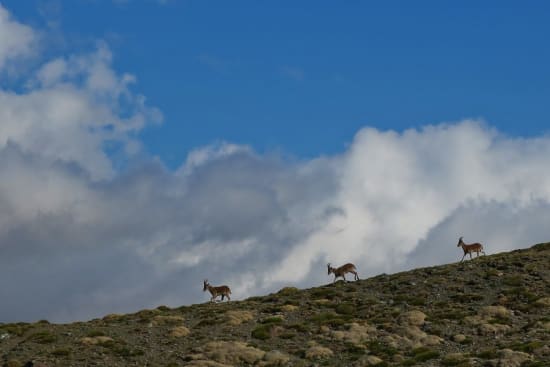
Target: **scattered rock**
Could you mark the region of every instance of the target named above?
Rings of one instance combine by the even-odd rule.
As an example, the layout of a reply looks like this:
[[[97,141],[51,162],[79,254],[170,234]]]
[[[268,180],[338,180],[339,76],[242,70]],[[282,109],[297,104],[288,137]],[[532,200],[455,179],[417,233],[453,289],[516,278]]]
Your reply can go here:
[[[524,366],[543,366],[550,357],[550,321],[547,310],[550,298],[546,280],[550,278],[550,243],[542,251],[530,256],[528,261],[517,257],[517,253],[495,255],[490,265],[485,258],[471,263],[472,271],[465,274],[466,266],[453,264],[363,280],[352,283],[341,282],[310,290],[284,289],[268,296],[220,304],[197,304],[172,309],[162,306],[155,310],[144,310],[128,315],[108,315],[100,319],[70,324],[28,323],[0,323],[0,367],[24,367],[26,361],[38,358],[49,366],[176,366],[209,367],[250,366],[260,367],[293,366],[299,367],[320,366],[363,367],[384,365],[511,367]],[[499,279],[494,275],[501,267],[506,270],[506,279]],[[522,262],[525,266],[508,265]],[[531,254],[526,249],[519,254]]]

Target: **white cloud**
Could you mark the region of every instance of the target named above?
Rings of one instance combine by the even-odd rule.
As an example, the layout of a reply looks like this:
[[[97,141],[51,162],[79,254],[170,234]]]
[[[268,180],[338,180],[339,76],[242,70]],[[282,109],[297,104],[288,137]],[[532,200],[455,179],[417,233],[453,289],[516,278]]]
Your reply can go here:
[[[370,274],[394,271],[414,264],[408,256],[419,248],[434,246],[433,233],[439,233],[440,227],[449,221],[461,221],[465,225],[449,227],[438,239],[437,246],[448,246],[437,254],[446,256],[428,256],[434,265],[456,257],[457,248],[453,248],[460,234],[474,241],[486,241],[492,253],[541,240],[540,231],[520,231],[524,236],[522,241],[516,236],[498,236],[511,231],[499,227],[508,223],[494,220],[485,211],[494,205],[502,209],[501,216],[507,214],[532,229],[532,217],[517,215],[518,211],[532,213],[535,206],[540,213],[550,201],[550,175],[546,168],[550,163],[550,142],[548,138],[526,139],[508,138],[478,122],[464,121],[456,124],[444,124],[426,127],[421,130],[409,130],[402,133],[384,132],[369,128],[360,130],[349,150],[341,159],[340,189],[334,195],[334,206],[340,208],[342,215],[333,216],[326,226],[299,245],[286,257],[280,270],[268,276],[270,280],[290,281],[310,272],[298,264],[321,258],[337,263],[353,260],[360,264],[359,268]],[[464,219],[477,216],[477,221]]]
[[[225,142],[221,142],[217,144],[199,148],[192,151],[188,154],[186,161],[178,170],[179,174],[186,175],[190,175],[195,169],[212,161],[218,159],[239,153],[252,153],[252,149],[250,147],[241,145],[233,144]]]
[[[0,4],[0,72],[4,68],[5,64],[9,61],[15,60],[19,58],[31,56],[33,52],[33,48],[38,38],[37,34],[33,29],[14,20],[12,18],[9,12]]]
[[[18,145],[23,150],[37,154],[52,161],[59,160],[76,163],[88,172],[94,180],[113,178],[114,172],[111,161],[104,151],[105,144],[118,145],[125,154],[135,154],[139,143],[132,137],[148,123],[159,123],[162,119],[160,112],[145,105],[145,98],[130,91],[129,86],[136,81],[134,76],[127,74],[117,75],[111,66],[112,56],[108,47],[103,43],[98,43],[97,49],[88,54],[58,58],[44,63],[27,83],[28,90],[23,93],[0,89],[0,148],[10,142]]]
[[[0,170],[10,178],[0,184],[0,210],[3,214],[0,231],[3,256],[0,261],[1,297],[13,300],[0,306],[3,316],[9,320],[47,318],[57,321],[84,318],[163,304],[176,305],[204,300],[199,284],[203,278],[232,285],[236,299],[273,290],[284,285],[312,286],[330,281],[325,272],[325,263],[356,262],[361,277],[408,268],[458,260],[462,253],[455,247],[458,236],[485,243],[489,253],[525,246],[545,240],[545,214],[550,208],[550,174],[546,168],[550,162],[548,138],[518,139],[506,137],[477,121],[435,125],[399,133],[366,128],[358,132],[351,147],[342,155],[309,161],[288,162],[276,157],[257,155],[249,148],[224,143],[195,150],[181,169],[173,173],[153,161],[127,174],[117,174],[97,185],[79,165],[53,161],[36,152],[25,153],[15,144],[9,144],[0,151]],[[20,268],[26,271],[15,286],[10,279]],[[43,302],[36,304],[31,300],[38,295]]]
[[[145,105],[144,98],[130,90],[135,77],[115,72],[111,53],[104,43],[91,52],[48,60],[29,79],[26,92],[0,90],[0,295],[0,322],[44,319],[67,321],[167,304],[173,306],[207,300],[201,289],[202,279],[231,285],[235,298],[272,291],[284,285],[311,286],[332,281],[326,274],[325,263],[355,262],[362,277],[412,267],[459,260],[462,252],[455,246],[459,236],[484,243],[489,253],[545,241],[547,212],[550,208],[550,137],[520,139],[508,137],[479,121],[463,121],[398,132],[365,128],[359,131],[350,147],[342,154],[305,161],[289,161],[273,155],[258,155],[251,147],[222,143],[195,149],[174,173],[152,158],[126,172],[116,171],[104,145],[114,142],[128,152],[140,144],[133,136],[145,125],[159,120],[159,112]]]

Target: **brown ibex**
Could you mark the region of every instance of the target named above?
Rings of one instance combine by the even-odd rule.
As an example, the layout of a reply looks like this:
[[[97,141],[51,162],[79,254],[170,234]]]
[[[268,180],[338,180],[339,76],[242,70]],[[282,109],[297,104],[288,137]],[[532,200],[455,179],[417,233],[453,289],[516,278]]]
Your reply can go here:
[[[464,254],[460,262],[462,262],[463,261],[465,256],[469,254],[470,255],[470,259],[472,259],[472,254],[473,252],[477,253],[477,257],[478,257],[480,252],[484,255],[486,255],[482,244],[478,243],[467,244],[463,242],[463,237],[460,237],[458,242],[457,247],[462,247]]]
[[[221,301],[223,301],[226,296],[229,302],[230,298],[231,291],[229,287],[225,285],[219,286],[214,287],[209,284],[207,279],[204,280],[204,284],[203,291],[204,291],[208,290],[211,294],[212,296],[210,302],[214,302],[216,297],[221,295]]]
[[[337,278],[341,277],[346,281],[345,275],[346,273],[350,273],[354,274],[355,278],[355,280],[359,280],[359,277],[357,273],[355,265],[351,263],[348,263],[337,268],[333,268],[330,263],[327,264],[328,270],[328,275],[329,275],[334,272],[334,279],[333,283],[335,283]]]

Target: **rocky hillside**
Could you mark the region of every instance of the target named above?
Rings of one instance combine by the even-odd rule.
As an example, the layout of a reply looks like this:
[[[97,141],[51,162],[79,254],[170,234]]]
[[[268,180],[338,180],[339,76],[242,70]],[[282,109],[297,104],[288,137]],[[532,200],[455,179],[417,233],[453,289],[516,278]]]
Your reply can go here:
[[[208,303],[171,309],[164,306],[127,315],[108,315],[101,319],[62,325],[51,324],[46,321],[35,323],[0,324],[0,365],[12,367],[27,366],[213,366],[504,366],[550,366],[550,242],[527,249],[483,257],[461,263],[421,269],[390,275],[380,275],[369,279],[302,290],[289,287],[270,295],[225,303]]]

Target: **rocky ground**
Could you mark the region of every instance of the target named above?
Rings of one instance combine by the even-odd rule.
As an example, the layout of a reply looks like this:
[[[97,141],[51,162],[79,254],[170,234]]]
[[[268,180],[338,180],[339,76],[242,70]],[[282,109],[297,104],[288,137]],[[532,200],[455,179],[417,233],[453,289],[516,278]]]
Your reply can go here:
[[[69,324],[51,324],[46,321],[35,323],[0,324],[0,365],[12,367],[29,366],[196,366],[419,366],[550,366],[550,242],[527,249],[483,257],[461,263],[421,269],[390,275],[380,275],[369,279],[308,289],[284,288],[274,294],[225,303],[210,303],[170,309],[164,306],[127,315],[108,315],[101,319]]]

